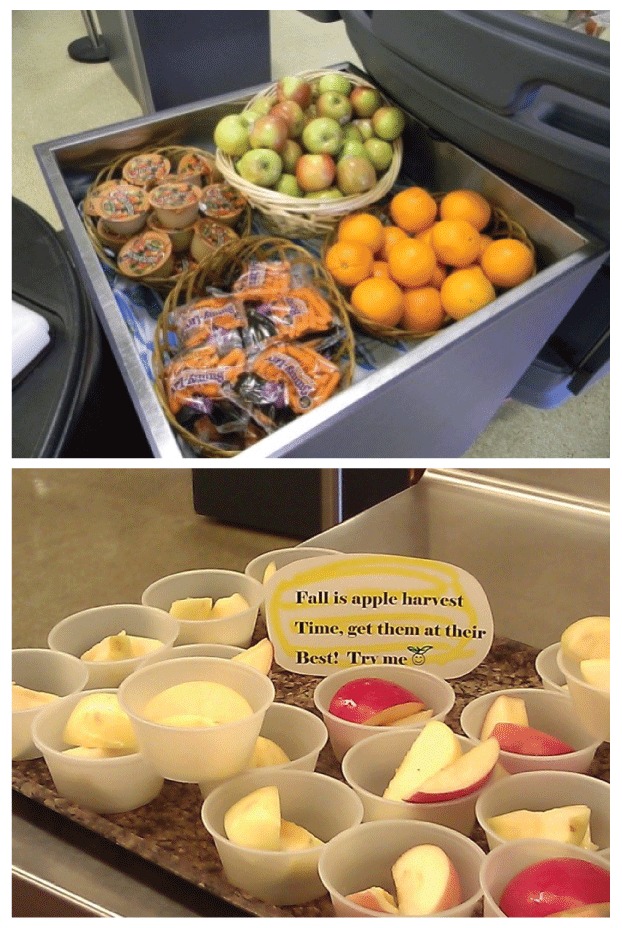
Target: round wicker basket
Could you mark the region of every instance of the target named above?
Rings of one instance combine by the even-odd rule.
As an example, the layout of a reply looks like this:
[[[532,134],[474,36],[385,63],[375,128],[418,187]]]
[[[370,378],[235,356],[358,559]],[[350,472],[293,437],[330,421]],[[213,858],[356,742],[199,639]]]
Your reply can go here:
[[[360,315],[350,304],[351,289],[337,285],[345,299],[354,328],[378,338],[393,341],[418,341],[433,336],[438,330],[426,333],[415,333],[399,327],[388,327]],[[493,239],[506,238],[515,238],[524,243],[536,256],[535,248],[524,228],[499,207],[492,203],[492,214],[489,224],[482,232]],[[386,224],[392,224],[389,212],[388,201],[381,206],[376,205],[367,211],[377,215]],[[322,258],[324,258],[327,250],[337,237],[336,227],[324,240],[322,250]],[[439,204],[445,193],[432,193],[434,198]],[[449,317],[440,328],[445,328],[454,322]]]
[[[129,160],[139,154],[154,153],[160,154],[168,158],[174,171],[181,158],[186,154],[191,153],[200,155],[208,161],[212,170],[211,181],[219,180],[221,176],[216,166],[214,155],[210,152],[191,146],[170,145],[159,147],[128,151],[101,170],[87,190],[84,201],[93,196],[95,190],[103,183],[114,180],[121,180],[123,165]],[[87,233],[101,261],[116,272],[121,274],[112,249],[104,245],[97,230],[98,217],[84,208],[82,216]],[[193,262],[189,251],[178,254],[173,272],[168,276],[161,276],[154,275],[144,279],[142,283],[159,291],[167,292],[186,271],[188,263]],[[244,236],[250,233],[252,222],[252,206],[248,203],[235,228],[238,235]]]
[[[246,181],[236,172],[233,158],[217,149],[216,156],[216,166],[228,183],[237,188],[245,196],[260,215],[264,226],[270,234],[288,236],[296,238],[320,238],[329,233],[344,215],[365,208],[378,201],[390,191],[397,179],[401,168],[403,152],[403,141],[399,138],[393,142],[394,157],[391,165],[371,190],[365,193],[332,200],[314,200],[312,208],[308,199],[288,196],[268,188],[262,188]],[[249,110],[258,99],[274,97],[276,84],[272,84],[259,93],[244,107]],[[345,76],[355,86],[369,86],[370,80],[346,71]],[[304,71],[299,76],[311,81],[333,72],[329,70]]]
[[[346,387],[351,381],[355,364],[355,343],[345,300],[330,275],[319,261],[304,248],[284,238],[250,235],[245,238],[225,244],[207,258],[195,269],[179,277],[166,297],[164,308],[156,323],[152,361],[157,396],[170,425],[199,456],[229,458],[238,454],[240,450],[227,450],[214,443],[204,441],[180,424],[169,408],[165,384],[166,366],[176,354],[176,339],[173,328],[172,315],[176,308],[205,293],[206,288],[215,287],[229,293],[233,283],[251,261],[287,261],[293,266],[304,265],[309,286],[315,287],[329,304],[343,326],[344,334],[343,342],[330,354],[331,361],[338,365],[341,374],[339,388]]]

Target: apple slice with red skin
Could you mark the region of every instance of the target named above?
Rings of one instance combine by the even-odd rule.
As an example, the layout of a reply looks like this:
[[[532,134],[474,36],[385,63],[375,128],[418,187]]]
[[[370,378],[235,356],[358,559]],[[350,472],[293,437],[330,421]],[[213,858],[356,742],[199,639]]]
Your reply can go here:
[[[433,709],[427,709],[410,714],[401,718],[395,719],[389,723],[385,722],[383,724],[387,724],[391,727],[401,727],[431,719],[434,713]]]
[[[387,724],[391,721],[414,713],[417,705],[422,709],[426,708],[422,700],[412,692],[399,685],[385,679],[370,677],[363,677],[351,680],[338,689],[332,698],[328,708],[330,713],[344,720],[361,724]],[[390,721],[374,721],[379,716]],[[387,717],[387,710],[392,710]]]
[[[522,698],[500,693],[492,702],[484,718],[479,738],[483,741],[490,736],[496,724],[502,722],[513,723],[517,725],[528,726],[529,724],[525,703]]]
[[[347,895],[346,899],[367,909],[374,911],[383,912],[394,915],[398,915],[398,909],[395,903],[393,896],[383,888],[377,886],[373,886],[361,891]]]
[[[494,737],[480,743],[449,765],[440,770],[421,784],[416,792],[407,799],[408,802],[417,803],[442,802],[464,797],[482,788],[492,776],[499,757],[499,743]]]
[[[433,844],[422,844],[411,848],[401,855],[391,869],[396,891],[399,916],[425,916],[437,914],[460,904],[463,897],[460,879],[454,864],[443,849]]]
[[[461,744],[454,732],[444,723],[436,720],[432,720],[426,723],[403,758],[383,793],[383,798],[396,801],[400,801],[417,792],[421,785],[441,770],[453,764],[462,754]]]
[[[543,860],[524,868],[509,881],[500,897],[499,906],[507,917],[543,917],[584,905],[610,902],[610,876],[607,870],[589,861],[576,858],[557,857]]]
[[[540,756],[556,756],[574,752],[575,748],[554,736],[529,726],[516,725],[508,722],[495,724],[491,734],[499,743],[501,750],[521,755]]]

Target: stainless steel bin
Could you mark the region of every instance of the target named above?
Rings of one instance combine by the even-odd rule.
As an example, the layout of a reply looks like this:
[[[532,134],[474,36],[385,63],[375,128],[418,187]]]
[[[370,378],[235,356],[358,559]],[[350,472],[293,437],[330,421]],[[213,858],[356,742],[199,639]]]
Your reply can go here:
[[[477,313],[420,342],[386,354],[380,365],[322,405],[239,454],[235,461],[250,463],[268,458],[322,458],[453,457],[462,455],[480,434],[606,258],[607,246],[592,235],[561,221],[488,168],[410,118],[406,129],[403,180],[440,191],[463,185],[481,190],[525,227],[535,243],[545,267],[533,279],[505,294]],[[108,280],[84,229],[70,189],[74,175],[101,168],[122,150],[150,144],[189,143],[212,149],[213,130],[218,120],[261,88],[254,87],[126,122],[36,145],[35,150],[64,227],[79,270],[114,353],[155,456],[171,460],[193,456],[193,452],[176,438],[158,403],[148,371],[140,361],[136,341],[120,313]]]

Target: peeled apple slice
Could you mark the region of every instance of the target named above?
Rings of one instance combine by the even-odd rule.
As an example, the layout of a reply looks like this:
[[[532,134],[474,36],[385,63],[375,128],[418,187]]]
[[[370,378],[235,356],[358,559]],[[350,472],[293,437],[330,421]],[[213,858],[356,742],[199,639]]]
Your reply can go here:
[[[213,599],[208,597],[203,598],[187,598],[175,601],[171,605],[169,611],[172,616],[179,620],[204,620],[210,617],[213,604]]]
[[[67,745],[118,750],[123,750],[131,754],[139,749],[129,717],[121,708],[116,693],[93,693],[83,696],[74,708],[67,721],[63,734],[63,739]]]
[[[146,637],[129,635],[124,631],[116,635],[108,636],[81,655],[81,659],[90,662],[122,660],[144,656],[149,653],[164,646],[160,640]]]
[[[162,720],[173,717],[190,716],[201,717],[210,721],[214,724],[233,722],[252,715],[253,710],[246,699],[230,687],[216,682],[215,681],[187,681],[168,688],[157,694],[148,701],[143,712],[145,719],[162,724],[167,724]]]
[[[59,696],[43,691],[36,691],[19,685],[14,682],[12,684],[12,711],[14,712],[27,710],[43,706],[59,698]]]

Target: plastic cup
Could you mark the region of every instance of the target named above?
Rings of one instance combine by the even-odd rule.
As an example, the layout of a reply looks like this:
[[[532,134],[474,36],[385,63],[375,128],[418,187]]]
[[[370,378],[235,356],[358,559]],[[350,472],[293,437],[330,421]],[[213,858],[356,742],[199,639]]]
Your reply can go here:
[[[230,659],[236,655],[243,652],[244,649],[236,646],[219,644],[197,643],[198,644],[174,645],[152,653],[142,660],[140,666],[146,666],[163,661],[184,657],[217,657],[226,659]]]
[[[86,693],[76,693],[49,705],[42,710],[33,723],[33,738],[48,767],[58,794],[84,807],[105,814],[130,811],[148,803],[158,795],[163,785],[163,779],[144,755],[139,753],[109,758],[86,758],[64,754],[64,750],[69,747],[63,739],[63,730],[72,711]],[[117,692],[112,688],[102,688],[94,692],[111,693]]]
[[[471,917],[483,893],[479,883],[479,872],[485,854],[472,840],[449,828],[428,822],[412,821],[373,821],[356,826],[332,839],[321,852],[319,864],[320,878],[328,891],[337,917],[386,917],[386,913],[373,911],[348,900],[346,896],[373,886],[382,887],[396,897],[391,870],[398,858],[409,849],[424,844],[432,844],[442,848],[452,861],[458,872],[464,901],[457,906],[436,914],[446,917]]]
[[[287,764],[274,765],[271,769],[299,769],[314,772],[320,752],[327,742],[328,734],[324,723],[313,713],[298,707],[276,702],[268,706],[261,729],[260,735],[273,741],[282,748],[290,760]],[[216,784],[211,781],[198,783],[203,797],[207,796]]]
[[[131,719],[141,750],[164,778],[182,782],[195,782],[221,780],[234,776],[247,767],[268,707],[272,703],[275,693],[274,686],[267,676],[246,665],[221,658],[201,657],[187,657],[168,660],[140,668],[123,682],[119,688],[119,700],[122,707]],[[164,725],[144,719],[144,710],[150,699],[164,690],[181,683],[198,680],[217,682],[233,689],[247,700],[253,711],[252,715],[241,720],[208,727],[185,727]]]
[[[318,874],[318,863],[322,846],[296,851],[269,851],[245,848],[227,839],[224,830],[224,815],[233,804],[260,787],[271,785],[278,787],[282,818],[304,827],[322,841],[327,842],[343,831],[359,823],[362,817],[361,802],[353,791],[341,781],[319,773],[286,768],[262,768],[238,776],[215,789],[204,801],[201,811],[202,822],[214,841],[227,879],[230,883],[253,897],[275,905],[297,905],[306,903],[325,895],[325,890]]]
[[[560,647],[560,643],[556,642],[538,653],[535,662],[535,667],[545,689],[569,695],[564,675],[559,669],[557,662],[557,657]]]
[[[287,565],[307,558],[331,555],[338,555],[342,553],[332,549],[308,546],[303,546],[278,549],[264,553],[256,557],[248,563],[245,569],[245,573],[262,583],[266,568],[273,562],[278,570]]]
[[[161,641],[163,647],[172,646],[179,633],[178,622],[169,614],[159,609],[139,604],[114,604],[91,608],[68,616],[54,626],[48,636],[48,645],[52,650],[71,654],[78,657],[104,638],[124,631],[129,635],[152,638]],[[88,670],[87,688],[116,687],[141,664],[143,657],[118,660],[98,661],[82,661]]]
[[[12,679],[16,684],[35,691],[51,693],[60,697],[83,691],[88,681],[88,670],[85,664],[73,655],[37,648],[25,648],[12,650]],[[40,706],[12,712],[12,760],[28,760],[41,757],[41,753],[32,740],[32,726],[35,719],[45,706]]]
[[[173,602],[187,598],[197,598],[210,597],[215,600],[238,592],[250,606],[235,615],[218,619],[192,620],[178,620],[180,629],[176,644],[207,643],[226,644],[246,648],[250,645],[263,595],[263,585],[256,580],[240,572],[220,569],[202,569],[182,572],[170,575],[155,581],[143,592],[141,600],[144,605],[153,606],[168,612]]]
[[[362,666],[334,672],[322,680],[315,689],[313,698],[316,707],[321,713],[328,732],[332,749],[338,761],[342,760],[345,754],[354,744],[379,732],[395,730],[390,726],[370,726],[343,720],[328,711],[332,698],[343,685],[351,680],[366,677],[380,678],[402,686],[417,695],[433,713],[432,718],[442,721],[453,707],[455,700],[455,694],[449,683],[440,677],[418,668],[386,665],[371,668]],[[407,728],[421,728],[429,719],[423,719],[419,722],[414,721]]]
[[[560,842],[546,839],[523,839],[499,845],[486,855],[480,871],[480,881],[484,899],[484,917],[506,917],[499,906],[499,902],[509,881],[527,867],[546,859],[562,857],[586,860],[609,871],[609,863],[606,858],[593,852]]]
[[[490,785],[481,792],[475,806],[476,817],[486,836],[489,849],[508,842],[489,827],[488,820],[493,817],[520,810],[541,812],[551,809],[580,804],[585,805],[591,810],[590,823],[591,839],[600,851],[608,850],[610,842],[610,787],[607,782],[583,774],[561,771],[531,771],[504,778]]]
[[[383,798],[383,793],[405,755],[419,735],[420,731],[410,729],[382,732],[357,743],[346,754],[342,763],[342,772],[345,780],[355,791],[363,803],[365,821],[396,819],[429,822],[449,827],[469,837],[475,823],[475,806],[480,790],[459,798],[440,802],[414,803]],[[475,745],[464,736],[456,736],[460,742],[464,754]]]
[[[563,770],[586,774],[590,766],[599,743],[580,724],[571,702],[566,695],[543,689],[516,688],[496,691],[476,698],[466,705],[460,717],[460,724],[467,737],[478,742],[485,716],[493,701],[501,694],[522,698],[525,703],[530,726],[557,737],[573,747],[574,751],[568,754],[547,756],[539,755],[524,755],[501,750],[499,761],[509,774],[534,770]]]
[[[566,657],[560,647],[557,656],[558,668],[567,681],[569,695],[576,714],[580,722],[584,727],[599,743],[610,740],[610,693],[599,689],[589,684],[582,678],[578,662]]]

